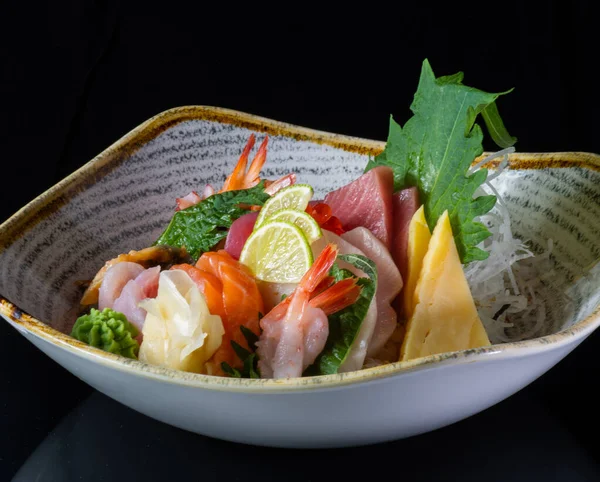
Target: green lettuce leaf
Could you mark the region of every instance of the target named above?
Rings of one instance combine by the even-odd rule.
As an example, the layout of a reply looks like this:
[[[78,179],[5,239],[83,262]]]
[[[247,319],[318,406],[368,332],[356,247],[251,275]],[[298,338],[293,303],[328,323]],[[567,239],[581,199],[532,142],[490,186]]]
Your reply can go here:
[[[248,189],[231,191],[215,194],[197,204],[177,212],[173,216],[168,227],[153,245],[166,245],[174,247],[185,247],[190,256],[196,260],[205,252],[209,251],[227,236],[228,231],[234,221],[248,212],[251,205],[262,206],[269,197],[264,191],[264,182],[261,181],[258,185]]]
[[[444,211],[448,210],[456,245],[462,262],[466,263],[487,258],[488,254],[476,246],[491,234],[483,224],[474,221],[475,217],[480,216],[491,210],[496,201],[495,196],[472,197],[487,176],[487,169],[482,169],[469,176],[468,171],[473,160],[483,152],[482,140],[484,136],[479,125],[475,123],[478,115],[482,115],[492,139],[502,147],[508,147],[517,141],[507,133],[495,103],[498,97],[507,93],[489,93],[463,85],[463,73],[436,78],[429,63],[426,59],[423,64],[420,80],[411,108],[414,115],[402,127],[391,118],[388,138],[385,150],[369,162],[365,171],[380,165],[390,166],[394,172],[394,189],[398,190],[411,186],[418,186],[420,198],[425,206],[425,216],[431,231]]]
[[[374,262],[362,255],[350,254],[346,255],[339,255],[338,259],[345,261],[364,272],[370,278],[360,278],[357,283],[361,288],[361,292],[355,303],[338,312],[328,316],[329,326],[329,334],[325,348],[312,366],[308,368],[306,374],[313,375],[321,375],[337,373],[339,368],[347,357],[351,347],[359,332],[377,288],[377,270]],[[337,282],[355,275],[349,271],[340,268],[335,263],[330,272]]]
[[[139,348],[138,342],[134,339],[139,333],[135,326],[129,323],[125,315],[119,312],[106,308],[102,311],[92,308],[89,314],[81,316],[77,319],[72,329],[71,336],[90,345],[106,351],[130,358],[137,359]]]

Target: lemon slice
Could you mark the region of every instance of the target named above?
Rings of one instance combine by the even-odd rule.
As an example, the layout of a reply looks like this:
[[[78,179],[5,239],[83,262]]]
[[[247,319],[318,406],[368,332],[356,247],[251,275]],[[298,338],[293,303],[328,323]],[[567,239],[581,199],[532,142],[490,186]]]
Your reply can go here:
[[[296,225],[302,230],[310,244],[322,237],[322,232],[320,227],[313,217],[304,211],[293,209],[284,209],[279,211],[267,218],[266,222],[279,221],[286,221]]]
[[[270,216],[283,209],[293,209],[305,211],[309,202],[313,195],[313,190],[311,186],[307,184],[295,184],[282,189],[266,201],[264,205],[260,211],[255,224],[255,229],[261,226]]]
[[[263,225],[254,231],[247,240],[242,250],[239,261],[248,267],[259,280],[275,283],[297,283],[313,263],[313,256],[311,248],[306,236],[298,226],[286,221],[266,221]]]

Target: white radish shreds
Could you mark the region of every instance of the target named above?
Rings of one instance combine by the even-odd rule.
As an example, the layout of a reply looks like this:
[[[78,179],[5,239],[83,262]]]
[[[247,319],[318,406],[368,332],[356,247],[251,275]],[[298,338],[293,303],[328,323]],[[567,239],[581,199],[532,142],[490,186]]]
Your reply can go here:
[[[522,260],[513,266],[516,281],[522,292],[526,295],[528,303],[524,309],[508,315],[513,325],[505,330],[506,341],[517,341],[545,335],[559,330],[563,327],[564,321],[573,317],[573,301],[564,290],[565,282],[564,273],[559,273],[552,258],[553,242],[549,238],[546,250],[534,257]]]
[[[501,164],[504,163],[505,167],[508,163],[508,155],[515,152],[515,147],[509,147],[500,151],[493,153],[489,155],[479,162],[470,168],[470,172],[476,171],[483,166],[488,163],[498,158],[503,157],[503,160]],[[503,169],[498,169],[497,174],[500,174]],[[490,177],[487,178],[490,180]]]
[[[465,267],[465,273],[481,318],[492,343],[512,341],[533,337],[545,326],[546,310],[543,297],[536,296],[539,287],[536,282],[541,265],[549,263],[549,257],[552,245],[550,239],[548,252],[536,258],[521,240],[513,236],[510,215],[504,201],[492,183],[509,165],[508,155],[513,152],[515,148],[508,148],[487,157],[472,168],[472,172],[496,158],[503,157],[497,169],[489,177],[474,196],[490,194],[498,198],[493,210],[478,219],[491,231],[491,236],[480,244],[480,248],[489,253],[489,257],[485,260],[471,263]]]

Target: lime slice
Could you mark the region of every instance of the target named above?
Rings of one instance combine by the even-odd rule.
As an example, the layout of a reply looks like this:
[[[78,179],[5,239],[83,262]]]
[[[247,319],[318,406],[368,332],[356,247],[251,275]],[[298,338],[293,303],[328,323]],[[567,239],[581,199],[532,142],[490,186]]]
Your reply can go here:
[[[295,184],[282,189],[266,201],[264,205],[260,211],[255,224],[255,230],[259,227],[273,214],[283,209],[293,209],[305,211],[309,202],[313,195],[313,190],[311,186],[307,184]]]
[[[297,283],[313,263],[313,255],[309,242],[301,229],[296,225],[286,221],[268,221],[253,232],[247,240],[242,250],[239,261],[249,267],[257,279],[268,282],[279,283]]]
[[[304,211],[293,209],[283,209],[268,217],[266,221],[268,222],[275,221],[286,221],[296,225],[302,230],[310,244],[311,244],[322,236],[322,232],[320,227],[313,217]]]

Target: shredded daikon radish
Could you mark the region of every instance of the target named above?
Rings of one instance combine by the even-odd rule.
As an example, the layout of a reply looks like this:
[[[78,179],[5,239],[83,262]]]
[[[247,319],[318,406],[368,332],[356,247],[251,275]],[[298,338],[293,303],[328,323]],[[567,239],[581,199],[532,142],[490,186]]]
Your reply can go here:
[[[480,244],[480,248],[489,253],[489,257],[485,260],[471,263],[465,267],[465,273],[481,319],[492,343],[510,341],[515,338],[507,335],[507,330],[515,325],[512,321],[516,314],[536,315],[536,324],[525,335],[532,336],[543,326],[545,318],[545,310],[540,300],[536,297],[527,277],[523,278],[521,272],[515,273],[516,263],[534,256],[524,243],[512,234],[510,215],[504,201],[492,183],[509,165],[508,155],[515,150],[511,147],[488,156],[471,168],[471,173],[494,159],[503,158],[498,167],[489,177],[474,196],[491,194],[497,197],[496,206],[478,220],[488,228],[492,235]],[[519,286],[526,286],[530,289],[524,289]],[[519,333],[520,340],[524,333]]]
[[[478,246],[490,254],[486,260],[471,263],[465,267],[465,273],[480,316],[492,343],[521,340],[535,336],[546,325],[546,306],[543,298],[536,295],[541,281],[540,273],[547,273],[552,270],[549,259],[552,249],[552,240],[548,240],[548,251],[535,257],[524,242],[512,234],[510,215],[505,203],[493,183],[509,165],[508,155],[513,152],[515,148],[508,148],[488,156],[472,168],[471,173],[494,159],[504,157],[495,171],[490,174],[475,196],[491,194],[498,198],[493,210],[478,219],[491,231],[491,236]]]
[[[515,147],[509,147],[499,151],[491,154],[486,157],[475,165],[470,168],[470,172],[474,172],[483,166],[491,161],[500,157],[504,157],[502,162],[506,161],[506,165],[508,162],[508,155],[515,152]],[[488,176],[488,180],[490,179]]]

